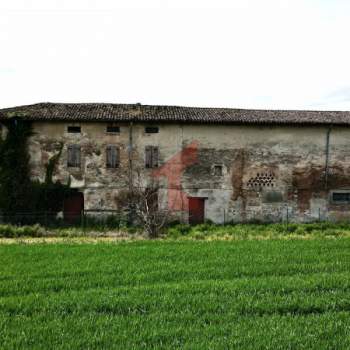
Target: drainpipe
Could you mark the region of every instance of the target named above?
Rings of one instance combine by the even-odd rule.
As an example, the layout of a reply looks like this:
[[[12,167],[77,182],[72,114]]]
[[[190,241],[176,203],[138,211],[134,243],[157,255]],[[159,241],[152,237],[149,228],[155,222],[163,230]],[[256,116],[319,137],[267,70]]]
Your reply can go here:
[[[129,192],[130,196],[133,191],[133,165],[132,161],[133,149],[133,123],[132,120],[129,124],[129,137],[128,152],[129,172],[128,176],[129,178]],[[129,203],[127,218],[128,224],[131,225],[133,224],[134,211],[134,207],[132,202]]]
[[[129,125],[129,139],[128,152],[129,170],[129,189],[131,193],[133,189],[133,166],[132,162],[133,144],[133,122],[130,122]]]
[[[326,191],[328,188],[328,182],[329,164],[329,153],[330,139],[330,135],[332,130],[332,126],[330,126],[327,131],[326,136],[326,146],[325,153],[326,157],[325,162],[325,183],[324,183]]]

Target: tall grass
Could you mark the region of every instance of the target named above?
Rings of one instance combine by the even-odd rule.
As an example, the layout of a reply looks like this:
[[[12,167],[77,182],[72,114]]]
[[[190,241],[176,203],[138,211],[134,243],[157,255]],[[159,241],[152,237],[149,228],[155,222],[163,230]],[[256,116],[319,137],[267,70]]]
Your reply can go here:
[[[232,240],[255,239],[314,238],[331,237],[329,238],[344,237],[350,237],[350,224],[346,222],[342,223],[320,222],[322,223],[294,224],[242,224],[216,225],[208,223],[194,226],[178,224],[165,228],[164,233],[161,238],[167,238],[181,240]],[[79,226],[51,228],[38,225],[28,226],[0,225],[0,237],[42,237],[47,236],[70,237],[110,235],[120,235],[132,237],[134,235],[142,235],[142,229],[138,227],[129,227],[125,225],[115,226],[113,221],[104,223],[93,220],[90,224],[83,227]]]
[[[310,238],[333,237],[350,237],[350,224],[346,222],[342,223],[322,222],[318,223],[296,224],[295,223],[285,224],[240,224],[216,225],[208,223],[195,226],[185,225],[181,224],[170,227],[167,231],[167,237],[178,239],[203,239],[207,240],[220,239],[224,240],[247,239],[296,238]]]

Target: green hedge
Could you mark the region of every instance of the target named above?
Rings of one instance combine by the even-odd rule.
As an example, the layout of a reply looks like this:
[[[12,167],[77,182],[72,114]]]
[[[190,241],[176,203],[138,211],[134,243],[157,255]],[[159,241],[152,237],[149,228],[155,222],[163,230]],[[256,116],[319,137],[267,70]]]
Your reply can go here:
[[[27,237],[41,237],[45,235],[45,231],[40,225],[24,226],[4,225],[0,225],[0,237],[5,238]]]

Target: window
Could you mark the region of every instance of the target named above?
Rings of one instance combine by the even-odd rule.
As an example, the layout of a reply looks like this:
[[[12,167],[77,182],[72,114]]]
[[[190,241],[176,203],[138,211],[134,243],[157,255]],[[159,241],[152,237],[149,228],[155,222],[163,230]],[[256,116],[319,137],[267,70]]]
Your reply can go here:
[[[80,167],[81,165],[81,149],[79,145],[69,145],[68,147],[67,166],[70,167]]]
[[[120,158],[120,154],[119,147],[112,145],[106,147],[106,167],[109,168],[115,168],[119,167]]]
[[[337,204],[345,204],[350,203],[350,191],[334,191],[332,194],[332,201]]]
[[[116,126],[112,124],[108,124],[106,128],[106,132],[109,133],[119,133],[120,131],[120,127],[118,126]]]
[[[157,127],[145,127],[145,133],[157,133],[159,132],[159,128]]]
[[[216,176],[222,176],[223,174],[223,167],[220,165],[214,165],[213,172],[215,177]]]
[[[145,151],[145,167],[148,168],[153,168],[158,167],[158,147],[154,146],[146,146]]]
[[[68,126],[67,130],[69,134],[70,133],[81,133],[81,127],[79,126]]]

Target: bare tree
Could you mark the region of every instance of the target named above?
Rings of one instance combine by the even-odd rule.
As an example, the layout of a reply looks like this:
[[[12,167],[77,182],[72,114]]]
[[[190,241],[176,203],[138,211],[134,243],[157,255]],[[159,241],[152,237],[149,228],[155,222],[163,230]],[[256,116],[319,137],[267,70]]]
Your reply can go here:
[[[162,230],[171,219],[172,215],[171,211],[168,209],[162,209],[159,204],[159,184],[153,181],[146,186],[140,181],[141,177],[139,176],[138,181],[135,182],[132,188],[119,193],[118,198],[118,205],[130,219],[131,222],[141,225],[150,238],[154,238],[158,237]]]

